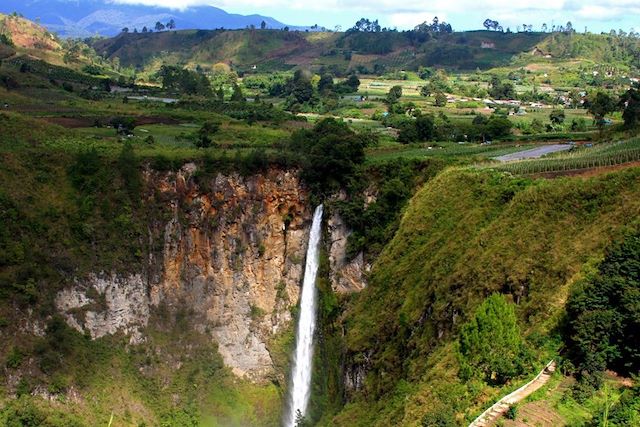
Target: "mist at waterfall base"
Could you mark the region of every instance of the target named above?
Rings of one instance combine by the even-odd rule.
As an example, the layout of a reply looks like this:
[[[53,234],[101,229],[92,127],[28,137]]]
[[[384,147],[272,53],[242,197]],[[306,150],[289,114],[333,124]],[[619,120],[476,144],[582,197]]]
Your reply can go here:
[[[284,427],[295,427],[297,414],[305,415],[310,397],[313,353],[313,340],[316,324],[316,301],[317,293],[315,284],[318,270],[323,206],[319,205],[315,210],[308,245],[304,278],[300,302],[299,318],[296,335],[296,347],[293,362],[293,368],[291,378],[289,398],[284,421]]]

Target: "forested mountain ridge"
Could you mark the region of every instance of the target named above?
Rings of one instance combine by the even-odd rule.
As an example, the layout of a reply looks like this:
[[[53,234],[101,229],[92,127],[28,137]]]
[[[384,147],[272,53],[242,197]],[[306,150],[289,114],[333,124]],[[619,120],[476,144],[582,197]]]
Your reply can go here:
[[[248,16],[228,13],[221,9],[211,6],[195,6],[183,10],[172,8],[140,5],[120,4],[103,0],[84,0],[80,1],[58,0],[4,0],[0,6],[0,12],[8,14],[18,12],[32,20],[37,20],[51,31],[67,37],[113,36],[120,32],[123,27],[130,27],[132,32],[136,27],[140,32],[144,28],[154,30],[157,22],[164,24],[172,22],[179,28],[185,29],[244,28],[251,26],[259,27],[263,21],[270,28],[282,28],[286,25],[272,18],[255,14]]]
[[[637,38],[629,36],[564,33],[503,33],[492,31],[473,31],[446,33],[392,32],[292,32],[256,29],[233,31],[175,31],[146,34],[122,34],[110,39],[97,40],[92,47],[105,58],[118,59],[121,65],[142,70],[154,69],[158,63],[181,64],[210,68],[217,63],[226,63],[240,70],[253,70],[258,72],[281,71],[296,67],[330,70],[341,73],[352,71],[369,74],[403,70],[416,70],[420,67],[441,67],[453,70],[466,70],[485,69],[513,64],[524,65],[533,62],[552,63],[578,59],[589,63],[608,63],[613,66],[638,67],[640,42]]]

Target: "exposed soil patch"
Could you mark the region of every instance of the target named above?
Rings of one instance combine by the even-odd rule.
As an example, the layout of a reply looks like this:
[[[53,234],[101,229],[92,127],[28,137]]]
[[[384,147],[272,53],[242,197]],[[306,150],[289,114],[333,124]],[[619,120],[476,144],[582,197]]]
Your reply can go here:
[[[569,377],[564,379],[554,387],[546,392],[547,398],[540,400],[519,405],[518,410],[518,414],[515,420],[502,419],[504,427],[526,427],[533,426],[548,427],[564,425],[564,420],[553,406],[554,405],[548,398],[553,395],[563,395],[575,382],[574,378]]]

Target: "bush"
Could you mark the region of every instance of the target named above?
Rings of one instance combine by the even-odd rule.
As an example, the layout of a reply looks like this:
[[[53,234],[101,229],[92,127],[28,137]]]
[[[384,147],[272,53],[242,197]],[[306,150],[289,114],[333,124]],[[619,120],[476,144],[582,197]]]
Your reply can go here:
[[[0,43],[3,44],[13,47],[15,46],[9,34],[0,34]]]
[[[123,117],[119,116],[113,118],[109,123],[116,129],[118,134],[124,135],[128,135],[132,133],[136,126],[134,117]]]
[[[60,410],[56,411],[39,407],[31,396],[24,395],[18,399],[13,401],[0,411],[0,420],[5,421],[5,427],[83,427],[82,423],[77,417],[65,413]]]
[[[15,347],[13,347],[9,353],[7,357],[6,364],[7,367],[13,369],[18,368],[22,362],[24,358],[24,354],[19,348]]]

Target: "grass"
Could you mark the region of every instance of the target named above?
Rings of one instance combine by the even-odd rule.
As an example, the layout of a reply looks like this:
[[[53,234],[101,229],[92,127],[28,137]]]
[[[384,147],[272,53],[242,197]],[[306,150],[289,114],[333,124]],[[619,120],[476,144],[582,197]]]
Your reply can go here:
[[[484,161],[494,157],[523,150],[534,146],[527,144],[523,145],[515,143],[509,144],[484,145],[472,143],[466,144],[460,144],[452,142],[437,142],[439,143],[402,145],[403,144],[393,143],[369,149],[367,152],[367,161],[372,164],[386,162],[395,159],[413,159],[442,158],[447,160],[453,164],[469,164],[475,162]]]
[[[567,291],[574,278],[591,259],[597,259],[610,242],[638,224],[640,206],[637,197],[640,169],[634,168],[588,179],[526,180],[491,171],[467,169],[449,169],[427,183],[412,200],[404,215],[399,230],[377,260],[369,277],[369,285],[346,311],[347,365],[360,366],[366,359],[367,373],[363,392],[333,419],[336,425],[409,425],[427,415],[452,410],[458,424],[468,421],[503,391],[474,381],[463,384],[457,377],[457,362],[453,352],[458,327],[486,296],[494,292],[505,293],[517,303],[517,313],[530,346],[540,363],[547,362],[558,348],[552,332],[562,310]],[[406,392],[397,402],[393,396],[401,386]]]

